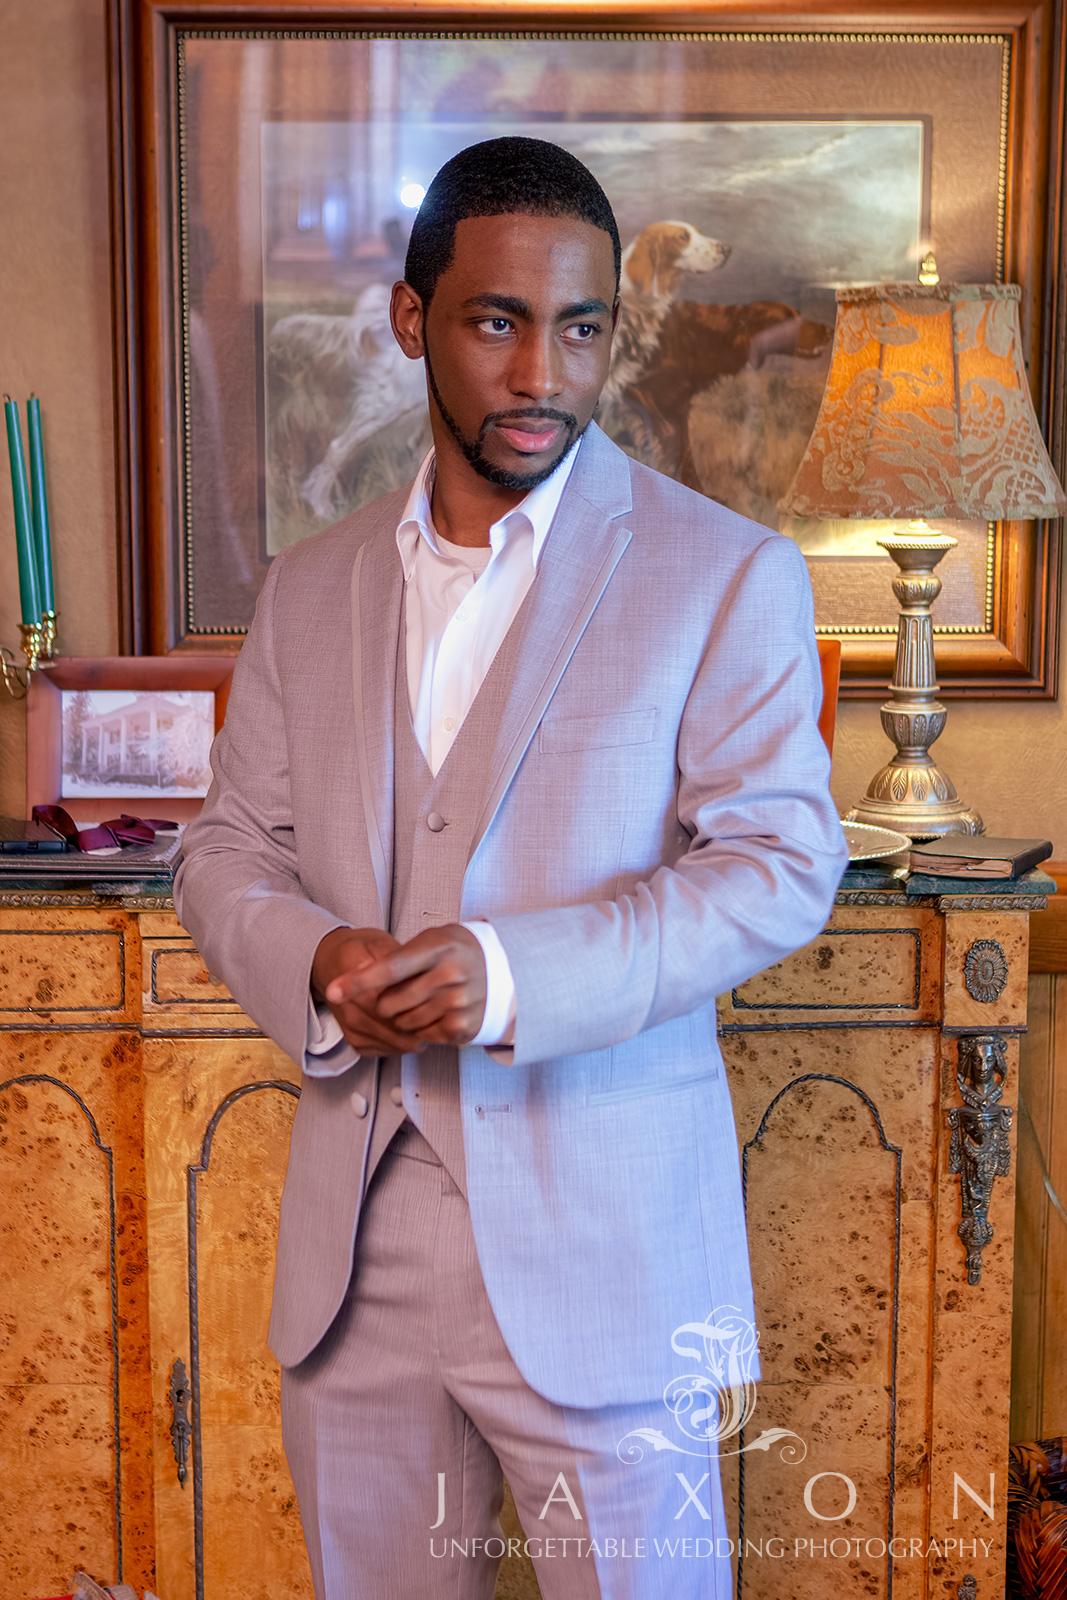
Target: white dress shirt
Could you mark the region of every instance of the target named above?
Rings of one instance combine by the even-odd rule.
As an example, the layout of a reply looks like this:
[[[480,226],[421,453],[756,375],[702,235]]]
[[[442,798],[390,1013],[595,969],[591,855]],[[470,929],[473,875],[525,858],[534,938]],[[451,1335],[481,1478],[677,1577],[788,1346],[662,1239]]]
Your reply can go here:
[[[431,508],[435,458],[432,449],[423,461],[408,498],[396,535],[405,581],[406,661],[413,729],[431,772],[436,777],[470,709],[495,656],[533,582],[540,557],[580,445],[577,441],[552,473],[491,527],[489,546],[459,546],[442,539],[433,526]],[[508,1044],[514,1033],[515,987],[508,959],[490,922],[480,920],[463,924],[479,941],[486,961],[487,995],[482,1025],[472,1044]],[[344,1038],[329,1008],[309,1004],[307,1053],[318,1058],[335,1057]],[[331,1072],[338,1070],[336,1058],[322,1066]]]

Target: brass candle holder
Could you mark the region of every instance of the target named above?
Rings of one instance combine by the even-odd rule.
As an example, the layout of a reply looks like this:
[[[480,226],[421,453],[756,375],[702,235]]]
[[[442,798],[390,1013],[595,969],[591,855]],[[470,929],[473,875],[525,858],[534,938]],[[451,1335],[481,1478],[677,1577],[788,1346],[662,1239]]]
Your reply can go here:
[[[19,623],[21,650],[26,659],[26,666],[19,665],[12,651],[7,646],[0,646],[0,673],[5,690],[15,699],[24,699],[28,691],[29,677],[35,671],[52,664],[56,630],[56,612],[46,612],[39,623]]]

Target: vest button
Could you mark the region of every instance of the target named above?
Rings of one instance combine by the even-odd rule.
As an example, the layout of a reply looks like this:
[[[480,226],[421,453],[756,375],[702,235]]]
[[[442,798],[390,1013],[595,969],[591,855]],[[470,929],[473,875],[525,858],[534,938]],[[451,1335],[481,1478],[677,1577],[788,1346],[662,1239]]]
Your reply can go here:
[[[351,1103],[353,1111],[358,1118],[362,1118],[366,1116],[368,1111],[368,1101],[362,1093],[356,1092],[351,1095]]]
[[[390,1091],[390,1098],[393,1104],[398,1107],[402,1106],[403,1102],[403,1093],[400,1085],[395,1085]]]
[[[438,813],[435,811],[429,814],[426,819],[427,826],[429,830],[435,833],[441,832],[446,826],[446,820]]]

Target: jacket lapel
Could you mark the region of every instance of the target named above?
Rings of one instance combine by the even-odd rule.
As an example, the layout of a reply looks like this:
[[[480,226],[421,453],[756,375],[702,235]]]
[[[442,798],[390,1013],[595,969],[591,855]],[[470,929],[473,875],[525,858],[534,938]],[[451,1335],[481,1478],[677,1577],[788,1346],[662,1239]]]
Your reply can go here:
[[[632,507],[628,458],[594,425],[589,426],[541,556],[536,577],[513,626],[514,648],[510,636],[486,678],[494,677],[493,698],[500,706],[487,770],[486,796],[471,840],[469,856],[473,855],[490,824],[579,641],[632,535],[620,521]]]
[[[393,821],[393,725],[397,654],[403,584],[402,568],[394,536],[396,519],[377,536],[367,540],[356,554],[351,581],[353,704],[359,778],[369,852],[379,896],[383,927],[388,926],[392,879]]]

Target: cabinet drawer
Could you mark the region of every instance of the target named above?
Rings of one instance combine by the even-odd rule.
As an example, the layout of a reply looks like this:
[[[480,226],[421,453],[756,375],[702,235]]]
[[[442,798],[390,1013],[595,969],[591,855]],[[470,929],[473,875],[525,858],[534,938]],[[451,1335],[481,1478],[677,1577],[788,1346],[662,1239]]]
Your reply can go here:
[[[174,915],[166,914],[142,915],[142,1011],[144,1032],[213,1032],[258,1034],[258,1030],[221,981],[209,971],[195,945]]]
[[[137,928],[135,919],[120,912],[52,909],[28,910],[5,908],[0,911],[0,1027],[52,1024],[63,1027],[136,1025]]]
[[[719,1005],[723,1027],[731,1029],[780,1025],[809,1026],[814,1023],[846,1025],[855,1020],[916,1024],[936,1021],[940,1012],[941,945],[936,915],[923,909],[887,910],[884,925],[872,926],[869,912],[862,922],[852,908],[838,908],[826,929],[808,945],[734,989]]]

